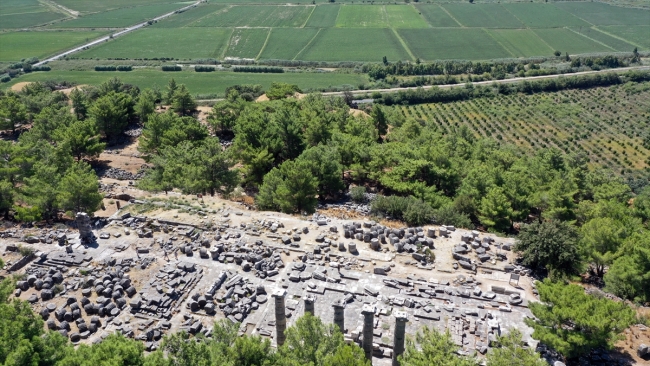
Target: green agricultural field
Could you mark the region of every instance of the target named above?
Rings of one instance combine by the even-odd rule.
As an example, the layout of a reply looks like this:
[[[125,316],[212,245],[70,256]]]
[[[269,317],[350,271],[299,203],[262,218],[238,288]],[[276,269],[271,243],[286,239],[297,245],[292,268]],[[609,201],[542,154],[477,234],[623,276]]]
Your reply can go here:
[[[80,84],[97,85],[113,77],[117,77],[126,83],[133,84],[141,88],[157,86],[163,90],[170,79],[174,78],[177,83],[185,84],[193,94],[216,94],[223,96],[226,87],[241,84],[261,84],[266,89],[274,82],[283,82],[295,84],[305,91],[320,90],[332,87],[347,85],[355,88],[359,85],[368,82],[367,76],[360,74],[328,73],[294,73],[270,74],[223,72],[199,73],[193,71],[171,72],[166,72],[150,69],[137,69],[130,72],[63,71],[38,72],[25,75],[13,80],[9,83],[1,85],[8,87],[18,82],[56,80],[54,81],[68,81]]]
[[[125,8],[99,13],[95,13],[52,25],[56,28],[112,28],[125,27],[139,23],[173,11],[182,7],[183,4],[174,3],[170,4],[149,5],[130,8]]]
[[[618,86],[580,90],[568,90],[555,93],[545,93],[530,95],[517,94],[449,103],[427,104],[397,108],[407,117],[434,124],[447,134],[461,126],[467,126],[478,136],[493,138],[534,150],[549,147],[557,148],[571,154],[584,154],[595,165],[612,169],[618,172],[622,170],[642,169],[648,166],[644,162],[650,155],[650,150],[642,146],[642,138],[650,126],[650,90],[646,83],[635,86]]]
[[[463,25],[467,27],[505,28],[523,28],[524,26],[518,19],[506,10],[499,4],[457,4],[455,3],[442,5],[453,17]]]
[[[537,28],[550,28],[570,26],[589,26],[590,24],[566,11],[559,8],[552,4],[532,3],[505,3],[500,5],[514,15],[528,27]]]
[[[68,49],[98,37],[102,35],[102,32],[87,32],[65,31],[52,31],[48,32],[26,32],[0,33],[0,61],[18,61],[25,58],[34,57],[43,58],[53,54],[61,50]]]
[[[628,42],[604,33],[596,28],[594,27],[586,28],[588,27],[582,27],[580,28],[572,28],[572,30],[579,33],[584,36],[594,40],[602,43],[609,47],[613,50],[623,52],[630,52],[636,47]]]
[[[388,5],[384,7],[387,14],[388,26],[392,28],[428,28],[430,26],[414,7],[409,5]]]
[[[227,5],[217,4],[201,4],[201,5],[190,9],[182,13],[173,15],[154,24],[152,27],[159,28],[178,28],[187,26],[191,23],[212,13],[225,9]]]
[[[3,13],[0,17],[0,27],[4,29],[11,29],[26,28],[45,24],[57,20],[66,18],[66,16],[60,13],[48,12],[33,12],[35,13],[14,14],[6,15]]]
[[[264,50],[260,57],[262,59],[269,59],[290,60],[296,58],[302,49],[308,45],[320,30],[313,28],[305,28],[301,29],[289,28],[275,28],[271,30],[271,34]]]
[[[377,3],[341,0],[333,4],[326,0],[283,3],[276,0],[212,0],[153,24],[147,30],[168,29],[160,32],[135,32],[82,53],[82,57],[105,58],[146,58],[171,57],[181,59],[234,57],[239,58],[286,59],[317,61],[361,61],[378,62],[384,56],[392,60],[442,60],[455,59],[486,60],[496,58],[547,56],[556,50],[573,54],[603,52],[630,52],[636,45],[641,51],[650,50],[650,9],[633,9],[596,2],[520,2],[484,0],[471,4],[464,0],[434,0],[430,3]],[[114,0],[102,2],[98,0],[60,0],[63,5],[82,12],[82,17],[55,22],[49,29],[121,28],[132,25],[191,4],[191,0]],[[62,13],[52,13],[37,0],[1,0],[3,5],[0,15],[0,27],[20,27],[41,24],[68,16]],[[38,48],[28,52],[42,54]],[[226,36],[236,28],[231,39]]]
[[[374,28],[384,28],[388,27],[387,14],[383,5],[342,5],[336,23],[336,27],[361,28],[361,27]]]
[[[307,27],[327,28],[335,26],[339,11],[341,5],[320,5],[315,8],[308,20],[306,26]]]
[[[424,4],[415,5],[416,8],[428,22],[432,27],[460,27],[461,25],[448,14],[442,7],[438,5]]]
[[[68,8],[76,11],[88,13],[97,12],[104,12],[108,10],[138,6],[147,5],[160,4],[175,3],[180,4],[178,8],[182,7],[185,4],[189,4],[188,0],[185,1],[179,0],[103,0],[55,0],[55,2]]]
[[[242,27],[246,26],[253,27],[302,27],[315,7],[311,6],[288,6],[244,5],[242,6],[232,6],[226,10],[213,13],[194,22],[189,26],[196,27]]]
[[[429,26],[425,20],[412,5],[343,5],[340,10],[335,27],[346,28],[427,28]]]
[[[595,25],[650,25],[650,9],[645,9],[622,7],[618,7],[596,2],[558,2],[554,4],[559,8],[571,13],[584,20]]]
[[[207,0],[211,3],[230,4],[263,4],[270,5],[285,4],[289,3],[294,4],[312,4],[313,0],[293,0],[289,1],[273,0]],[[328,0],[316,0],[316,3],[328,3]],[[339,0],[336,2],[341,2],[346,0]]]
[[[488,33],[514,57],[528,57],[544,55],[549,56],[553,54],[554,50],[552,49],[545,43],[530,29],[489,29]]]
[[[596,52],[612,52],[612,49],[587,38],[568,29],[560,28],[553,29],[535,29],[534,31],[537,35],[554,49],[563,52],[574,54]]]
[[[639,47],[640,50],[650,50],[650,25],[646,26],[614,26],[598,27],[605,32],[624,39],[628,41],[634,45]]]
[[[66,14],[52,11],[52,9],[43,5],[36,0],[3,0],[0,4],[0,29],[6,29],[27,28],[43,24],[60,19],[66,18]]]
[[[400,29],[399,33],[415,56],[425,60],[450,59],[481,60],[513,57],[513,56],[483,29],[459,28],[439,28],[437,29]]]
[[[228,47],[225,56],[232,58],[242,58],[255,59],[262,49],[269,35],[270,29],[242,28],[236,28],[234,31],[230,39]]]
[[[120,37],[75,55],[79,58],[98,58],[102,59],[113,58],[169,58],[186,59],[209,58],[220,58],[223,53],[232,32],[231,28],[217,28],[205,29],[200,32],[190,28],[167,29],[169,28],[146,28],[136,31],[128,36]]]
[[[369,61],[380,62],[385,55],[390,61],[405,60],[410,60],[408,53],[401,44],[393,32],[389,29],[375,29],[331,28],[329,29],[323,29],[307,48],[302,52],[299,58],[303,60],[312,61],[340,61],[344,60],[355,61]]]

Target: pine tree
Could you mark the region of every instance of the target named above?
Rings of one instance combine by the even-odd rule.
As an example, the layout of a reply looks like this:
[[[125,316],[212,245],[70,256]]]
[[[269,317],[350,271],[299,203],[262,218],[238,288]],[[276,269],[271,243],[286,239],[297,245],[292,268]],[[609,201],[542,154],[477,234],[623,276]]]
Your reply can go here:
[[[103,198],[99,191],[99,185],[96,174],[89,165],[83,162],[76,162],[67,170],[58,185],[58,194],[57,199],[61,208],[66,211],[94,213],[99,207]]]
[[[181,84],[179,88],[174,92],[172,100],[172,109],[176,112],[180,114],[181,116],[190,115],[194,112],[196,108],[196,104],[193,98],[184,84]]]

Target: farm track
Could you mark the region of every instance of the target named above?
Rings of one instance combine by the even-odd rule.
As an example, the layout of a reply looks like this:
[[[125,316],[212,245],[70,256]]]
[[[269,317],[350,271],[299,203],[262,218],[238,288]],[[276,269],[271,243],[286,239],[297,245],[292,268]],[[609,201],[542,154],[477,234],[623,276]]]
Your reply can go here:
[[[579,76],[584,75],[604,73],[614,72],[619,73],[635,70],[650,70],[650,66],[637,66],[635,67],[627,67],[623,68],[594,71],[588,71],[566,74],[549,75],[529,77],[519,77],[510,79],[475,82],[471,83],[474,85],[479,85],[504,84],[515,83],[525,81],[533,81],[545,79],[551,79],[563,77]],[[426,90],[436,87],[442,89],[448,89],[458,87],[464,87],[465,83],[455,84],[432,85],[417,87],[402,87],[383,89],[354,90],[348,91],[354,95],[358,95],[377,92],[382,93],[390,93],[402,91],[415,90],[419,88]],[[322,92],[322,96],[343,96],[344,92]],[[223,100],[223,98],[217,99],[209,99],[197,100],[197,102],[214,102]]]
[[[93,46],[109,40],[112,36],[105,36],[100,38],[56,55],[48,58],[35,64],[34,66],[39,66],[58,59],[68,55],[82,50],[86,47]],[[113,38],[121,36],[129,33],[135,30],[140,29],[148,25],[148,21],[145,21],[136,25],[126,28],[116,33],[112,34]],[[173,11],[159,16],[150,20],[157,21],[164,19],[174,14],[180,10],[187,10],[195,6],[198,6],[201,2],[200,0],[183,8],[177,9]]]

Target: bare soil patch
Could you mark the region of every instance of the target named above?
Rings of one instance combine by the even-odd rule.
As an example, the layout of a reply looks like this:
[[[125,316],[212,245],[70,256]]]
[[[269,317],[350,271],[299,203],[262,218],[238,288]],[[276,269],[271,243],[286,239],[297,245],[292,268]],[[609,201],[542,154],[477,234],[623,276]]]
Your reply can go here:
[[[366,118],[371,117],[367,113],[361,110],[354,109],[350,109],[349,113],[354,116],[357,117],[362,117]]]
[[[263,94],[261,95],[254,101],[259,102],[265,102],[271,100],[265,95],[267,94]]]
[[[11,87],[11,90],[15,92],[20,92],[26,86],[32,83],[33,82],[20,82],[18,83],[17,83]]]
[[[639,345],[643,344],[650,345],[650,328],[642,325],[634,325],[624,331],[625,339],[617,342],[615,348],[616,352],[611,353],[613,359],[633,360],[633,364],[638,365],[649,365],[650,360],[638,357],[637,352]]]

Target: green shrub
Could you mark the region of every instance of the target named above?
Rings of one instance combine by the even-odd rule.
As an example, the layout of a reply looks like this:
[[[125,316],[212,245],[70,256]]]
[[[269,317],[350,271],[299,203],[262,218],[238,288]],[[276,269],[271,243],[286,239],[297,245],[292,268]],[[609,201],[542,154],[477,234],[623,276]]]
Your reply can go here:
[[[406,223],[412,226],[419,226],[433,223],[432,222],[434,217],[434,211],[432,207],[427,203],[423,201],[416,199],[410,199],[407,207],[403,214],[403,218]]]
[[[162,67],[162,71],[182,71],[182,67],[178,65],[163,65]]]
[[[362,186],[358,186],[350,189],[350,194],[351,198],[354,202],[361,203],[365,201],[365,198],[366,188]]]
[[[458,210],[452,205],[448,205],[439,208],[435,211],[434,215],[434,219],[437,224],[446,225],[452,225],[456,227],[470,229],[474,229],[474,225],[468,215],[463,213]]]
[[[284,69],[283,68],[275,67],[253,66],[254,67],[239,67],[233,68],[234,73],[235,72],[239,72],[258,73],[284,73]]]
[[[217,69],[215,67],[211,66],[197,66],[199,65],[195,66],[195,72],[213,72]]]
[[[116,66],[112,65],[96,65],[94,69],[96,71],[116,71]]]
[[[116,67],[117,71],[132,71],[132,66],[130,65],[120,65]]]

